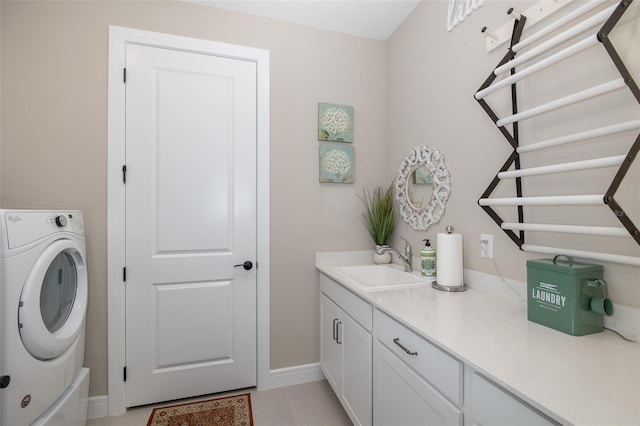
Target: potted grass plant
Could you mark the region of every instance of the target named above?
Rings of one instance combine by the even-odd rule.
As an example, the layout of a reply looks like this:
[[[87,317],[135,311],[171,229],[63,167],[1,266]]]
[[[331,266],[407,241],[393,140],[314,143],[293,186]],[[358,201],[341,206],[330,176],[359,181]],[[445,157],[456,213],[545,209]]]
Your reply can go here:
[[[398,214],[395,206],[394,195],[394,180],[386,189],[381,187],[375,187],[372,192],[364,188],[362,196],[359,196],[364,206],[364,210],[359,218],[362,222],[376,245],[376,253],[381,246],[388,246],[393,234],[398,218]],[[392,255],[388,252],[381,255],[374,253],[374,263],[389,263]]]

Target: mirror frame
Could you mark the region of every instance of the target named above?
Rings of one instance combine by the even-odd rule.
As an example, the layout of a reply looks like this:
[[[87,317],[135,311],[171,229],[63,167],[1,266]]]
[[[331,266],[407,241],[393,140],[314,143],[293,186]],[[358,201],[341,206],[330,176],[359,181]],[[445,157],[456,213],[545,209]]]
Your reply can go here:
[[[437,149],[422,145],[415,147],[401,163],[396,181],[396,188],[395,197],[398,204],[400,216],[415,230],[424,231],[440,221],[445,211],[451,189],[451,178],[450,173],[446,167],[443,154]],[[412,204],[408,193],[410,180],[414,171],[419,167],[425,167],[432,176],[433,186],[432,194],[430,203],[422,208],[415,208]]]

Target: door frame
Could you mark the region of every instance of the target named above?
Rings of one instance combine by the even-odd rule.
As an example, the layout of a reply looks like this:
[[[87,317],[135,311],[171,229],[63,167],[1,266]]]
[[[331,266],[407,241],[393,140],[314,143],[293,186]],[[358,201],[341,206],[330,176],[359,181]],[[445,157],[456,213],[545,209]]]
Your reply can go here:
[[[116,26],[109,26],[108,113],[108,158],[107,181],[108,188],[107,223],[108,353],[108,416],[126,413],[126,388],[123,378],[123,369],[125,365],[125,289],[123,279],[123,268],[125,264],[125,190],[122,179],[122,167],[125,163],[125,93],[123,81],[123,72],[126,62],[126,48],[129,43],[218,56],[255,62],[257,70],[257,260],[257,273],[257,389],[270,389],[270,246],[269,223],[269,131],[269,51],[262,49]]]

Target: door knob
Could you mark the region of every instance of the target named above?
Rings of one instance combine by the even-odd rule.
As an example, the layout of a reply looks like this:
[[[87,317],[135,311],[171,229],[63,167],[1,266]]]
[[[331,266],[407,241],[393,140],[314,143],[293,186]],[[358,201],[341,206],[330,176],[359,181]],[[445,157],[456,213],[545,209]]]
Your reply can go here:
[[[234,267],[242,267],[247,271],[252,269],[253,267],[253,263],[250,261],[245,261],[244,263],[240,264],[234,265]]]

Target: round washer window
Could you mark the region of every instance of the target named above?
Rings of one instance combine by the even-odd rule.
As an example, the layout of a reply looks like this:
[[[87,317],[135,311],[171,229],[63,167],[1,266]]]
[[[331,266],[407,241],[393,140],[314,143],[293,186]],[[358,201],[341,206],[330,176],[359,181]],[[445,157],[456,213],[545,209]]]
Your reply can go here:
[[[87,274],[84,256],[84,244],[68,239],[60,239],[47,246],[36,260],[24,283],[20,299],[18,313],[18,327],[23,344],[29,353],[37,359],[46,360],[58,357],[67,351],[83,329],[87,306]]]
[[[44,324],[51,334],[57,332],[65,323],[71,311],[75,300],[77,288],[77,276],[75,263],[72,257],[66,252],[60,252],[52,261],[44,276],[40,296],[40,310]]]

